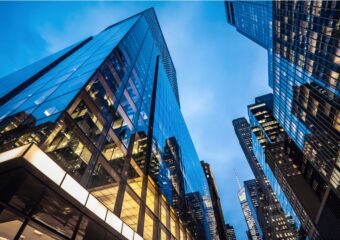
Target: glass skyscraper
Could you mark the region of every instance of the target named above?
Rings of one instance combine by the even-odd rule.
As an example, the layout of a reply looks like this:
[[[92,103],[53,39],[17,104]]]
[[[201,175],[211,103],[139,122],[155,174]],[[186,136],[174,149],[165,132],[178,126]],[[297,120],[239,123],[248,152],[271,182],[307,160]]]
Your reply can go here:
[[[0,104],[0,239],[9,239],[59,239],[209,239],[211,235],[208,212],[211,201],[204,173],[181,112],[177,84],[176,73],[153,8],[143,12],[108,27],[101,32],[26,67],[1,79]]]
[[[340,122],[339,92],[340,54],[339,28],[340,24],[340,1],[276,1],[271,3],[272,25],[272,54],[269,59],[270,70],[269,77],[270,85],[273,89],[274,102],[272,114],[273,120],[277,122],[284,132],[283,137],[273,144],[264,152],[266,161],[299,219],[304,230],[311,239],[336,239],[340,234],[340,166],[339,162]],[[255,18],[247,10],[237,14],[232,12],[234,19],[240,15],[249,23],[256,26],[262,24],[252,20]],[[259,17],[264,17],[260,12],[252,12]],[[263,38],[255,36],[257,44]],[[255,1],[246,4],[258,5]],[[227,9],[227,15],[229,19],[231,14]],[[244,2],[236,2],[242,5]]]
[[[252,212],[250,208],[248,200],[246,194],[245,188],[243,187],[239,190],[238,195],[238,197],[240,202],[244,217],[248,228],[247,235],[249,240],[260,240],[261,238],[258,227],[256,226],[256,222],[255,217]]]
[[[296,239],[297,235],[295,224],[291,216],[291,213],[287,211],[287,201],[283,202],[278,200],[276,194],[278,191],[281,198],[285,194],[276,185],[275,193],[270,182],[267,177],[268,172],[263,172],[269,168],[266,166],[262,167],[262,166],[257,159],[253,151],[251,126],[245,118],[238,118],[233,121],[235,132],[238,138],[243,151],[255,177],[255,180],[245,182],[245,189],[248,196],[246,197],[253,200],[249,204],[253,216],[255,216],[255,223],[262,233],[261,238],[266,240],[277,239]],[[269,177],[274,178],[273,174]],[[285,211],[282,210],[284,206]],[[267,94],[265,97],[268,98]]]

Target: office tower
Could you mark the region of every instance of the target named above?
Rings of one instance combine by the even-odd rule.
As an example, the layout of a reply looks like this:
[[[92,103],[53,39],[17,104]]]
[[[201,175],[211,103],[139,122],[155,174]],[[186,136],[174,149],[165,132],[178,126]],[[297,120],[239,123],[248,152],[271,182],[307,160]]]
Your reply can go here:
[[[340,197],[339,186],[340,182],[339,167],[339,98],[340,48],[338,35],[340,20],[340,3],[336,1],[299,1],[295,2],[287,1],[275,1],[272,5],[272,26],[273,30],[272,39],[273,53],[269,61],[273,64],[271,82],[274,97],[273,116],[284,130],[286,135],[271,151],[267,151],[268,158],[274,167],[283,159],[276,158],[277,152],[290,158],[292,162],[286,163],[287,168],[281,167],[276,174],[288,196],[293,199],[289,199],[299,216],[304,229],[310,238],[335,239],[340,233]],[[308,195],[302,195],[296,188],[300,189],[309,184]],[[292,170],[295,177],[288,176]],[[249,16],[244,11],[243,17]],[[301,202],[298,207],[294,202]],[[299,181],[298,185],[292,183]],[[295,166],[291,164],[295,160]]]
[[[260,240],[261,238],[259,232],[259,231],[256,225],[255,216],[253,215],[249,206],[245,190],[244,186],[243,188],[242,186],[238,193],[238,197],[240,202],[243,214],[248,228],[247,233],[248,239],[251,240]]]
[[[243,184],[248,205],[252,214],[253,217],[254,215],[254,221],[260,237],[261,240],[263,237],[262,229],[261,228],[258,220],[257,215],[256,209],[258,208],[258,204],[257,187],[256,180],[252,179],[253,180],[248,180],[243,182]]]
[[[180,109],[176,73],[153,9],[148,10],[108,27],[98,34],[77,43],[1,79],[0,103],[0,239],[36,239],[40,236],[51,239],[193,239],[200,224],[209,230],[205,205],[211,201],[203,171]],[[198,196],[201,212],[200,219],[196,219],[197,215],[188,214],[194,207],[191,201],[179,205],[180,200],[186,200],[193,192]]]
[[[254,208],[253,212],[256,217],[263,235],[263,239],[288,239],[286,238],[296,239],[297,234],[293,227],[291,218],[286,216],[264,172],[267,167],[266,165],[263,169],[255,155],[254,155],[251,137],[251,130],[250,125],[245,118],[240,118],[233,120],[234,129],[240,143],[242,149],[250,166],[255,177],[256,181],[251,184],[251,194],[254,200]],[[267,95],[256,100],[268,100],[269,96]],[[280,196],[283,193],[279,192]],[[257,197],[254,199],[254,194]]]
[[[201,164],[208,184],[212,205],[214,212],[215,219],[217,227],[217,229],[216,230],[220,240],[225,239],[225,225],[223,213],[217,188],[212,172],[212,171],[209,164],[201,160]]]
[[[237,240],[236,237],[235,233],[234,228],[232,225],[228,224],[225,225],[226,233],[226,239],[229,240]]]

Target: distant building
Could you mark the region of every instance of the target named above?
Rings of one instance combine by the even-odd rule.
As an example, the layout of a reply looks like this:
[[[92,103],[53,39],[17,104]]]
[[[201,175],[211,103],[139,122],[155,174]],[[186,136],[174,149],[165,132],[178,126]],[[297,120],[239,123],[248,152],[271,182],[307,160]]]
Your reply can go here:
[[[225,225],[226,233],[226,240],[237,240],[236,238],[235,231],[233,226],[229,224],[227,224]]]
[[[261,238],[259,232],[259,230],[256,225],[256,219],[255,221],[256,216],[254,216],[251,210],[249,205],[244,187],[243,187],[239,190],[238,195],[238,197],[240,202],[243,214],[248,228],[247,233],[248,238],[251,240],[260,240]]]
[[[202,167],[205,174],[205,176],[207,180],[211,199],[215,216],[217,228],[216,230],[220,240],[225,240],[225,224],[222,209],[218,192],[212,172],[212,171],[209,164],[203,161],[201,161]]]

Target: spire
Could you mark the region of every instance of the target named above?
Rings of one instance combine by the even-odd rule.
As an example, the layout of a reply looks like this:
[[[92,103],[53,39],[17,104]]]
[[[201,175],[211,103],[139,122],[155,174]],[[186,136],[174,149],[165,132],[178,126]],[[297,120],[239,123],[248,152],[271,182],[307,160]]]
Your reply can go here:
[[[240,191],[242,187],[239,180],[237,173],[235,168],[233,168],[236,179],[239,189]]]

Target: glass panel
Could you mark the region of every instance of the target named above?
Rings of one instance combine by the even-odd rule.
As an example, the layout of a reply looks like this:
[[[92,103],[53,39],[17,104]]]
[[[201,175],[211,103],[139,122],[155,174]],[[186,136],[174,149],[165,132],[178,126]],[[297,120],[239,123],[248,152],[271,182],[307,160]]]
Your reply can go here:
[[[180,240],[184,240],[185,238],[184,231],[182,223],[180,225]]]
[[[165,227],[166,225],[167,227],[167,216],[169,215],[167,207],[162,198],[161,203],[161,209],[160,207],[161,213],[161,221]]]
[[[113,103],[114,99],[111,99],[102,85],[99,80],[97,78],[91,82],[86,88],[87,91],[89,95],[95,103],[96,105],[100,110],[105,119],[111,119],[115,111],[113,105]]]
[[[120,142],[117,137],[111,129],[110,129],[106,137],[104,144],[103,143],[102,153],[111,166],[117,173],[121,173],[124,163],[125,159],[125,155],[122,150],[126,151],[120,143]]]
[[[29,222],[29,223],[24,230],[21,236],[20,235],[20,239],[31,240],[57,240],[67,239],[56,235],[51,232],[32,222]]]
[[[56,195],[50,191],[44,193],[43,198],[37,207],[36,211],[33,215],[33,218],[43,223],[59,232],[68,237],[72,237],[74,231],[76,227],[78,220],[80,216],[80,213],[70,205],[64,201],[63,201]]]
[[[145,167],[147,151],[147,147],[148,141],[147,135],[144,131],[140,131],[135,134],[135,139],[133,148],[132,153],[133,158],[140,169],[144,172],[145,172]]]
[[[134,160],[135,159],[131,159],[129,171],[128,169],[128,181],[127,181],[129,185],[140,198],[141,196],[142,187],[143,181],[143,174],[141,170]]]
[[[86,217],[83,217],[82,221],[79,227],[78,234],[77,232],[76,240],[90,240],[94,239],[99,240],[104,240],[105,238],[105,230],[95,223]]]
[[[175,216],[172,212],[171,214],[170,217],[170,226],[171,234],[174,236],[176,236],[176,229],[177,221]]]
[[[154,213],[155,213],[155,207],[156,195],[156,191],[153,184],[149,181],[151,180],[149,178],[147,190],[146,203],[147,207]]]
[[[150,213],[145,212],[144,228],[143,235],[144,239],[147,240],[152,240],[153,238],[154,219],[153,218]]]
[[[114,129],[115,134],[124,145],[127,149],[130,139],[131,133],[133,129],[133,126],[127,115],[120,105],[118,108],[118,109],[116,117],[113,122],[112,124],[112,128]]]
[[[107,171],[100,162],[98,162],[95,167],[91,175],[91,176],[88,189],[94,197],[95,197],[109,209],[112,211],[114,210],[117,194],[119,187],[119,186],[118,182],[109,175]],[[111,168],[110,167],[107,163],[107,167]]]
[[[9,211],[5,209],[3,209],[0,214],[0,239],[6,240],[7,239],[14,239],[14,238],[16,235],[22,224],[23,220]]]
[[[160,236],[160,240],[167,240],[167,236],[166,231],[162,228],[161,227]]]
[[[46,152],[49,152],[49,155],[59,163],[65,169],[74,177],[79,180],[85,171],[86,167],[89,162],[92,155],[92,150],[88,148],[91,146],[80,140],[80,139],[75,133],[75,132],[69,129],[65,129],[60,131],[49,146],[47,148]]]
[[[93,143],[97,143],[98,140],[103,129],[103,124],[97,117],[89,108],[85,103],[83,99],[78,105],[71,115],[71,116],[75,121],[77,124],[90,139]]]
[[[46,102],[46,101],[42,104],[33,112],[33,117],[34,115],[35,119],[39,119],[50,116],[50,115],[63,111],[67,105],[68,105],[78,92],[79,91],[73,91],[73,92],[66,94],[62,96]]]
[[[139,212],[139,203],[136,197],[131,193],[128,193],[132,191],[126,185],[126,190],[124,196],[123,204],[122,206],[121,219],[127,224],[135,231],[137,231],[137,227]]]

